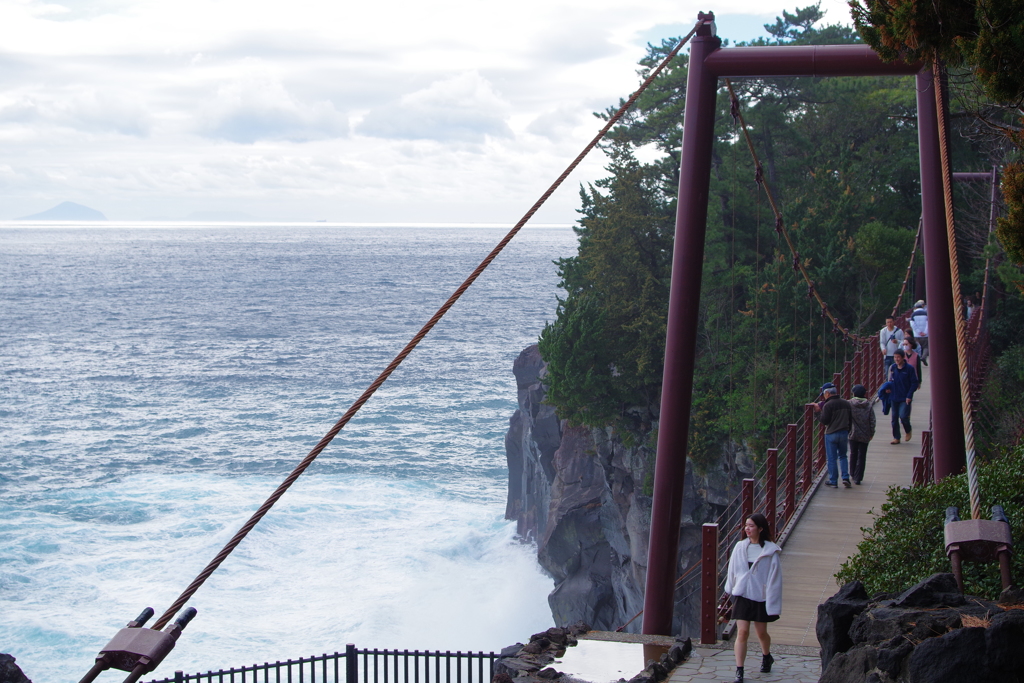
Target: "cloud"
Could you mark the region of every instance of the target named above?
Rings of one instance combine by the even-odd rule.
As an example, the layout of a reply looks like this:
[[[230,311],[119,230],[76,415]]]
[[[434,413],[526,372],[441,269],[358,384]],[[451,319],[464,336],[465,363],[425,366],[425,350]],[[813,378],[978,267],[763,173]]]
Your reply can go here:
[[[403,96],[395,105],[372,109],[358,125],[357,132],[367,136],[408,140],[425,139],[446,142],[484,142],[487,137],[497,138],[512,137],[512,132],[507,123],[510,106],[496,91],[492,85],[476,71],[470,71],[442,80],[436,81],[426,88]]]
[[[58,91],[24,92],[0,98],[0,122],[21,124],[29,126],[55,126],[83,132],[111,132],[123,135],[143,137],[148,134],[151,124],[150,116],[140,104],[126,97],[120,97],[110,92],[84,87]]]
[[[280,81],[269,75],[256,73],[220,85],[200,116],[199,131],[202,136],[223,139],[238,143],[253,143],[260,140],[285,140],[297,142],[345,136],[348,132],[348,118],[338,111],[330,101],[308,102],[297,100]]]

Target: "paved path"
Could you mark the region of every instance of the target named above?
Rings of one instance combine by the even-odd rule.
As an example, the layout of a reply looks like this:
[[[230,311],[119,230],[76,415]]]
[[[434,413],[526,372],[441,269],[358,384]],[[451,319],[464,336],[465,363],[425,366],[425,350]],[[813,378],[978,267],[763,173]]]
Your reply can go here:
[[[817,683],[820,677],[820,659],[815,648],[797,648],[777,647],[773,646],[773,655],[776,659],[771,674],[759,674],[760,660],[760,650],[751,647],[748,652],[745,669],[745,680],[752,681],[798,683]],[[718,683],[734,681],[735,673],[735,661],[732,649],[722,649],[697,646],[688,660],[675,669],[669,679],[669,683]]]
[[[814,495],[783,551],[784,584],[783,589],[783,615],[768,627],[775,644],[818,647],[815,632],[817,606],[837,591],[834,575],[856,548],[863,535],[860,528],[871,526],[873,520],[868,512],[881,509],[887,488],[892,485],[910,486],[912,478],[912,457],[920,454],[920,431],[928,428],[930,411],[930,386],[928,369],[924,368],[924,385],[915,395],[911,413],[912,439],[899,445],[891,445],[892,436],[889,416],[882,416],[880,401],[875,406],[877,422],[876,433],[868,448],[863,484],[849,489],[831,489],[822,484]]]

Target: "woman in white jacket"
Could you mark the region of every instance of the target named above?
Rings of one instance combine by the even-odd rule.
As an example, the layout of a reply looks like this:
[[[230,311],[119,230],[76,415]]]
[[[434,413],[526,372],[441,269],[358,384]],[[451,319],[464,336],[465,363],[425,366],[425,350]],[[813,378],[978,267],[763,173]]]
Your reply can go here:
[[[781,612],[782,576],[780,557],[781,548],[773,542],[767,519],[761,513],[755,513],[745,521],[744,531],[747,538],[737,543],[730,558],[724,592],[734,597],[733,618],[738,622],[734,650],[737,669],[735,683],[744,683],[744,665],[751,621],[753,623],[763,654],[760,672],[770,673],[774,659],[770,653],[771,638],[767,631],[767,623],[777,620]]]

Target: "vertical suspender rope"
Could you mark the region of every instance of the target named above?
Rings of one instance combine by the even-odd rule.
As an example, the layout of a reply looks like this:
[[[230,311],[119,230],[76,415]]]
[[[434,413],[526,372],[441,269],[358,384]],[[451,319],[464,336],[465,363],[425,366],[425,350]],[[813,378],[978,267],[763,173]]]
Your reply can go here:
[[[902,284],[900,291],[891,313],[892,317],[896,318],[902,305],[904,295],[906,291],[910,279],[915,262],[923,227],[923,216],[919,220],[918,228],[915,236],[914,243],[907,269]]]
[[[161,630],[178,611],[266,514],[278,500],[394,371],[513,238],[560,185],[658,76],[696,32],[699,22],[665,58],[630,97],[609,119],[606,124],[480,264],[371,384],[338,421],[294,469],[271,495],[153,625],[152,630]]]
[[[971,401],[970,380],[968,370],[967,328],[962,305],[952,190],[952,175],[948,139],[948,131],[945,113],[945,85],[943,81],[943,69],[937,59],[932,66],[938,123],[939,144],[946,220],[946,231],[952,283],[953,305],[960,377],[960,386],[969,492],[972,519],[981,519],[981,509],[974,436],[973,412]]]

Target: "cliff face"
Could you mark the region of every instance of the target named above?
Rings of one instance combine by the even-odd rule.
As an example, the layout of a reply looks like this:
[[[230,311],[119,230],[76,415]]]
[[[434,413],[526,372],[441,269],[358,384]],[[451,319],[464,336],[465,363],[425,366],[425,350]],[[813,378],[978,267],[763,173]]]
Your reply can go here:
[[[545,404],[544,365],[536,345],[529,346],[517,358],[512,369],[517,380],[519,409],[513,414],[506,438],[509,484],[506,518],[516,520],[519,536],[537,543],[539,564],[556,580],[549,601],[556,624],[564,626],[581,620],[600,630],[616,630],[642,609],[649,537],[654,459],[653,448],[643,445],[626,446],[610,429],[571,427],[558,419],[553,407]],[[737,493],[739,481],[752,470],[749,459],[735,451],[724,453],[719,469],[699,477],[687,466],[679,561],[680,572],[699,560],[700,525],[714,519]],[[696,634],[699,596],[689,590],[687,595],[676,592],[675,634]],[[639,632],[641,619],[635,620],[625,631]]]

